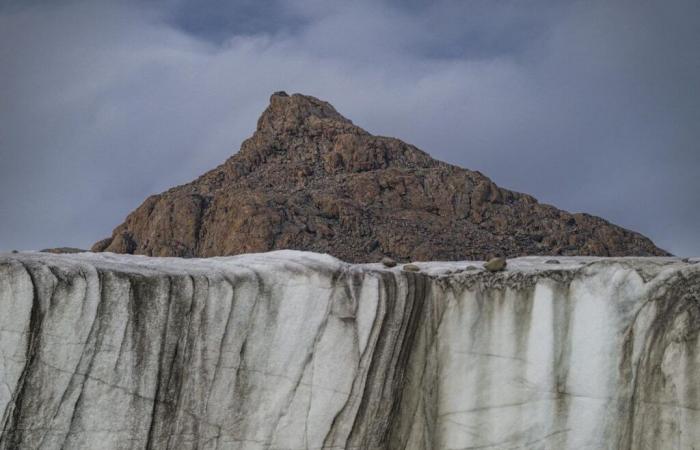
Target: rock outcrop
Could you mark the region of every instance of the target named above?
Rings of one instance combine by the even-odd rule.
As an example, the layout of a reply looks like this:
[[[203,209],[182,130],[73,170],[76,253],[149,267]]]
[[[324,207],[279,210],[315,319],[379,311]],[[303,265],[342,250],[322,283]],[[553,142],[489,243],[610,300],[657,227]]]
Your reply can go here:
[[[537,202],[533,197],[503,189],[482,174],[437,161],[419,149],[396,139],[371,135],[339,114],[330,104],[308,96],[275,93],[258,122],[257,130],[228,161],[192,182],[150,197],[116,228],[111,237],[96,243],[92,250],[160,256],[205,257],[284,249],[296,249],[327,253],[350,262],[378,261],[384,255],[400,261],[484,259],[492,256],[553,255],[642,256],[667,255],[645,237],[586,214],[571,214]]]
[[[510,259],[505,271],[494,273],[463,263],[417,263],[420,273],[380,265],[350,265],[326,255],[286,251],[201,260],[106,254],[0,254],[0,449],[414,449],[501,448],[552,449],[695,449],[700,442],[700,263],[669,258],[631,259],[559,258],[559,265],[545,264],[545,258]]]
[[[72,253],[76,253],[87,252],[87,250],[79,249],[81,248],[67,247],[59,247],[55,248],[49,248],[41,250],[41,252],[59,254]]]

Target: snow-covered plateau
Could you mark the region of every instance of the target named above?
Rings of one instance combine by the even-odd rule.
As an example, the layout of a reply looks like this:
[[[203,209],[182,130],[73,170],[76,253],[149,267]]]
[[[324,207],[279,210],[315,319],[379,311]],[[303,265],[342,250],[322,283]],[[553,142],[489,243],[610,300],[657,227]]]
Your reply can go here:
[[[0,255],[0,449],[543,449],[700,449],[700,260],[672,258],[557,258],[557,263],[536,256],[509,260],[506,272],[485,272],[478,262],[417,263],[420,273],[373,264],[351,265],[325,255],[291,251],[269,253],[205,259],[184,259],[85,253],[70,255],[26,253]]]

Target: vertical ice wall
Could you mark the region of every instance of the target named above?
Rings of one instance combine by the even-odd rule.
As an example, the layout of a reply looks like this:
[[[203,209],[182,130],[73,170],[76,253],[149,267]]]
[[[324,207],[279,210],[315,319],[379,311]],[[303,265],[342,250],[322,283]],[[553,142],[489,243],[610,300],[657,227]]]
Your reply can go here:
[[[156,260],[134,257],[51,257],[32,255],[3,259],[0,265],[0,407],[2,422],[0,448],[85,449],[149,448],[248,449],[346,447],[353,441],[366,448],[379,446],[394,410],[385,408],[397,395],[401,372],[418,316],[413,298],[422,295],[427,281],[421,277],[359,271],[323,255],[284,254],[201,261]]]
[[[197,449],[467,449],[698,449],[700,442],[700,265],[665,259],[567,259],[555,267],[533,257],[510,262],[507,272],[457,271],[467,264],[425,263],[418,274],[370,265],[353,267],[326,256],[297,252],[274,252],[269,254],[199,260],[103,255],[60,256],[32,254],[0,256],[0,449],[188,448]]]
[[[570,259],[560,270],[531,262],[532,258],[523,262],[523,268],[495,275],[483,273],[454,275],[433,282],[433,302],[440,307],[427,322],[423,349],[416,349],[414,387],[404,391],[403,405],[416,411],[394,434],[395,448],[488,449],[700,449],[700,267],[659,260],[590,261]]]

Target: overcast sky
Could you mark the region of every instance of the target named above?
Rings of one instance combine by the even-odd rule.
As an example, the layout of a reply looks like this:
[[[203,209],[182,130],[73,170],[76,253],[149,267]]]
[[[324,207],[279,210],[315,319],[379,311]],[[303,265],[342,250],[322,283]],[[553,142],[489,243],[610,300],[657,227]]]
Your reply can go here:
[[[678,255],[700,255],[700,0],[529,1],[515,0],[408,1],[250,0],[52,1],[0,0],[0,249],[35,249],[54,246],[86,247],[104,237],[149,195],[188,181],[225,160],[252,131],[272,91],[302,92],[329,101],[343,114],[372,133],[401,138],[446,161],[485,173],[501,186],[534,195],[539,200],[570,211],[592,213],[649,236],[658,245]]]

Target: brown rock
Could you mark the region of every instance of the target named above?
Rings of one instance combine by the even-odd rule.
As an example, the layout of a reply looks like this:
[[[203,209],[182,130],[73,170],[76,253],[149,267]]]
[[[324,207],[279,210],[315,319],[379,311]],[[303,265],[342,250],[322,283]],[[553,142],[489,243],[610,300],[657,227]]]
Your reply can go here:
[[[112,242],[112,238],[110,237],[111,238],[106,238],[101,240],[97,242],[91,247],[91,251],[94,252],[103,252]]]
[[[381,261],[384,266],[387,267],[395,267],[397,264],[397,262],[391,258],[387,257],[383,257]]]
[[[484,264],[485,269],[491,272],[496,272],[504,270],[507,264],[506,260],[500,257],[496,257],[491,259]]]
[[[189,183],[148,198],[116,228],[111,237],[94,245],[93,250],[161,256],[206,257],[289,248],[327,253],[351,262],[378,261],[383,255],[398,260],[451,260],[484,259],[489,255],[553,255],[643,256],[668,255],[645,237],[586,214],[571,214],[537,202],[532,196],[502,189],[484,175],[435,160],[418,148],[394,138],[373,136],[339,114],[330,104],[312,97],[275,92],[258,122],[254,135],[242,143],[240,151],[218,167]]]
[[[419,272],[420,270],[420,269],[417,265],[413,264],[406,264],[403,266],[403,270],[413,272]]]

